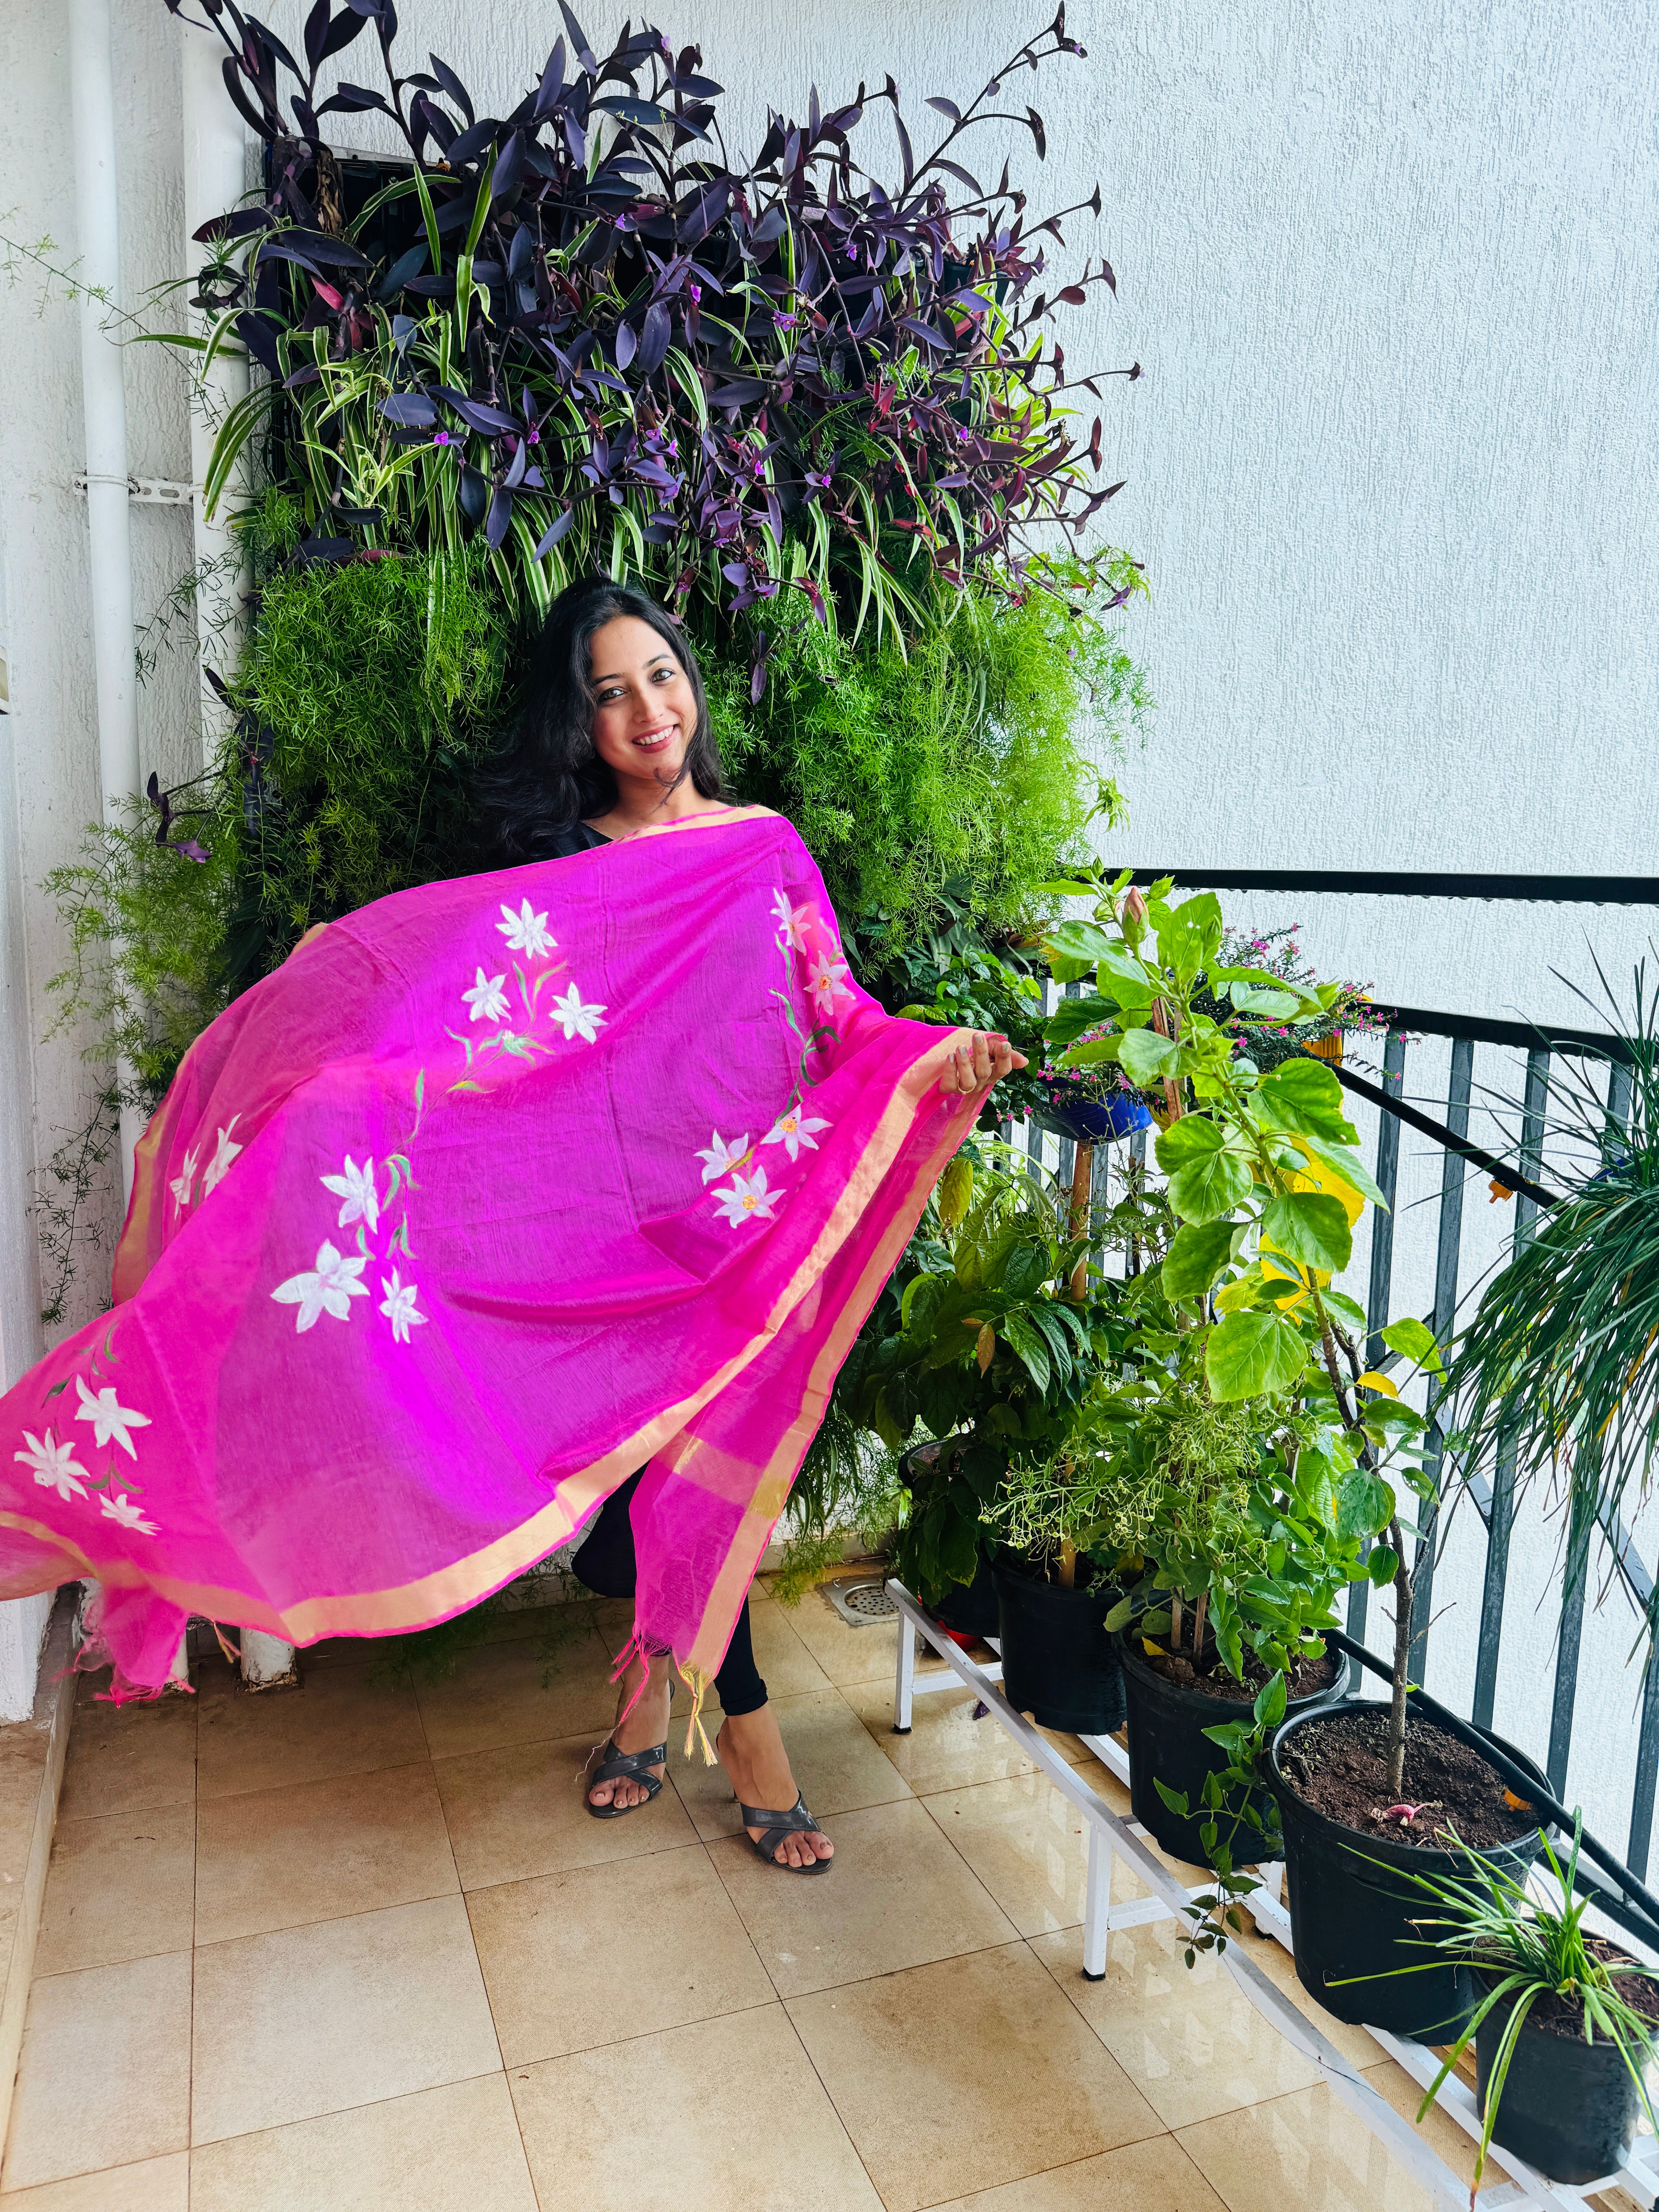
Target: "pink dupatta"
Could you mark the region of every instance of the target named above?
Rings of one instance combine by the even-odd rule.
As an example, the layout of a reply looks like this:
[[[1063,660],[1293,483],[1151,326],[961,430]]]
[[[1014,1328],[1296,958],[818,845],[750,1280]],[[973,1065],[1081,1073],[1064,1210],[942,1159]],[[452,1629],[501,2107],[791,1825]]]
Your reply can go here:
[[[852,981],[819,875],[791,825],[763,809],[698,815],[576,857],[408,890],[316,931],[196,1041],[142,1140],[110,1312],[58,1346],[0,1401],[0,1594],[15,1596],[88,1575],[103,1585],[100,1629],[124,1690],[161,1684],[190,1612],[294,1641],[412,1630],[471,1606],[567,1540],[628,1474],[650,1462],[631,1508],[639,1565],[636,1634],[701,1675],[714,1670],[842,1362],[975,1109],[937,1088],[957,1033],[890,1018]]]

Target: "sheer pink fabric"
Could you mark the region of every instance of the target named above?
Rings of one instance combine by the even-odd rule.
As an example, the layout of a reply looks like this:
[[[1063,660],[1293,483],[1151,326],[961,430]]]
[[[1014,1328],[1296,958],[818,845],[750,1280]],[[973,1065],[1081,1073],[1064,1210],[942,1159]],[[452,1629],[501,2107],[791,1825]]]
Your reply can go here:
[[[317,931],[196,1042],[142,1141],[110,1313],[62,1345],[0,1401],[0,1594],[18,1595],[88,1574],[105,1586],[100,1630],[125,1687],[161,1685],[190,1611],[294,1640],[409,1630],[470,1606],[562,1543],[632,1470],[651,1462],[635,1498],[639,1633],[703,1672],[714,1669],[845,1353],[974,1111],[937,1087],[956,1033],[888,1018],[851,980],[819,876],[790,824],[759,809],[700,816],[580,856],[407,891]]]

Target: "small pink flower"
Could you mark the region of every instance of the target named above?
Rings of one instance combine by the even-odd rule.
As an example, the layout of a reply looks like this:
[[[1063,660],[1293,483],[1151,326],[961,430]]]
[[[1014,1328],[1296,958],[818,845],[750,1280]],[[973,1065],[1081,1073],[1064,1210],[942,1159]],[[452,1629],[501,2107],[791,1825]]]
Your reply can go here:
[[[450,434],[441,429],[435,432],[432,441],[434,446],[446,447],[453,442]]]

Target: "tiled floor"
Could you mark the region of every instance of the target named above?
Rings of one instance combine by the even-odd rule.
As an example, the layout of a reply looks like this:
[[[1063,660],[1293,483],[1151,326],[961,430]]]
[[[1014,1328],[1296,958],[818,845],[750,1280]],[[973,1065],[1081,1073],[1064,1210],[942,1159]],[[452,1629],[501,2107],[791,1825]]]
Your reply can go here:
[[[845,1627],[819,1595],[789,1612],[757,1594],[755,1639],[806,1797],[838,1846],[834,1875],[808,1881],[760,1864],[742,1838],[724,1777],[672,1756],[672,1784],[648,1809],[604,1824],[584,1814],[578,1771],[610,1718],[609,1654],[628,1631],[617,1608],[582,1616],[544,1687],[540,1615],[519,1613],[438,1688],[381,1686],[361,1644],[319,1648],[297,1691],[245,1697],[221,1662],[200,1667],[198,1698],[118,1710],[82,1698],[72,1740],[0,2198],[16,2212],[681,2212],[886,2207],[889,2212],[1418,2212],[1428,2201],[1213,1966],[1183,1968],[1167,1923],[1114,1936],[1105,1981],[1079,1978],[1085,1837],[1066,1801],[957,1692],[921,1698],[909,1738],[890,1733],[893,1629]],[[1403,2109],[1417,2093],[1365,2036],[1326,2025]],[[1253,1956],[1293,1988],[1279,1946],[1250,1939]],[[1443,2123],[1435,2138],[1468,2171],[1462,2140]]]

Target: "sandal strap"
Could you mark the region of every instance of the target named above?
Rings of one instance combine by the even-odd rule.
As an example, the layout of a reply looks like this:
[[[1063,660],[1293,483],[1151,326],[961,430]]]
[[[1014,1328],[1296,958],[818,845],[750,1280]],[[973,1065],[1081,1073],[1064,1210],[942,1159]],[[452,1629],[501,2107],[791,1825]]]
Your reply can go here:
[[[758,1840],[751,1838],[757,1850],[770,1857],[781,1842],[790,1833],[807,1832],[823,1833],[819,1824],[805,1808],[803,1796],[799,1794],[794,1806],[787,1810],[754,1808],[740,1802],[740,1812],[744,1828],[764,1827],[766,1832]]]
[[[600,1783],[624,1778],[635,1778],[660,1786],[661,1778],[644,1771],[653,1765],[666,1764],[667,1746],[665,1741],[654,1747],[634,1753],[623,1752],[616,1748],[613,1741],[608,1741],[605,1748],[609,1754],[589,1778],[589,1789]]]

